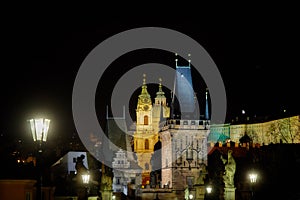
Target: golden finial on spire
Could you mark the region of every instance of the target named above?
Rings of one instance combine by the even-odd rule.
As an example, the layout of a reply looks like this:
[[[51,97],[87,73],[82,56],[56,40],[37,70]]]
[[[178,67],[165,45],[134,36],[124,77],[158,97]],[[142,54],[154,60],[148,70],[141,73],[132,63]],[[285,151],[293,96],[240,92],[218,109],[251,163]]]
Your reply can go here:
[[[157,93],[155,93],[159,96],[164,95],[164,92],[162,90],[162,78],[159,78],[159,88]]]
[[[146,74],[143,74],[143,83],[145,86],[146,82]]]

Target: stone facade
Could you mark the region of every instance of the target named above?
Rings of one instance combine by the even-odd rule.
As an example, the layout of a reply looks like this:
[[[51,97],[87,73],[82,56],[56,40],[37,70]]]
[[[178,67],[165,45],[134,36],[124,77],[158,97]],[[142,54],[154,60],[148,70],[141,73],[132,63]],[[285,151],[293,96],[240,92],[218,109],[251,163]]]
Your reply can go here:
[[[138,182],[142,181],[137,179],[141,176],[136,176],[141,173],[140,168],[135,168],[137,167],[133,166],[133,162],[128,160],[127,157],[126,152],[121,149],[116,153],[116,156],[112,164],[113,170],[113,191],[116,192],[125,193],[123,194],[128,195],[129,185],[134,184]]]
[[[195,199],[203,199],[204,197],[201,189],[203,189],[204,181],[207,175],[206,166],[207,168],[207,135],[209,134],[209,130],[203,125],[203,121],[197,120],[170,120],[160,133],[162,145],[162,187],[171,187],[175,193],[182,197],[184,196],[184,191],[187,187],[197,198]]]
[[[221,140],[218,140],[220,135],[225,135],[229,137],[232,142],[239,143],[239,139],[243,137],[246,133],[250,137],[253,143],[261,145],[267,145],[272,143],[276,144],[277,143],[300,143],[300,115],[290,117],[278,119],[260,123],[244,124],[231,125],[229,124],[212,124],[210,128],[210,133],[208,139],[208,143],[216,143]],[[220,142],[225,142],[224,140]]]

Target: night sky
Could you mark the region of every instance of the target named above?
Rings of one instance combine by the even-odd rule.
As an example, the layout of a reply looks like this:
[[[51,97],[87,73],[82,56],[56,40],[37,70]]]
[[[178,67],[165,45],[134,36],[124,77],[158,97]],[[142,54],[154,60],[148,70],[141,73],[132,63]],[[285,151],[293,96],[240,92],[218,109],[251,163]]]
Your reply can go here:
[[[53,134],[71,134],[76,132],[72,117],[72,94],[73,84],[78,70],[82,62],[92,49],[105,39],[117,33],[133,28],[148,26],[153,26],[169,28],[182,32],[196,40],[203,46],[213,59],[220,71],[225,85],[228,103],[227,110],[228,121],[240,114],[242,109],[246,110],[247,115],[254,116],[277,115],[286,109],[290,115],[299,114],[298,98],[299,62],[298,56],[299,50],[299,33],[297,29],[298,23],[292,14],[274,17],[269,16],[263,17],[239,19],[235,21],[224,19],[209,22],[195,15],[183,17],[167,16],[163,17],[153,16],[142,18],[138,15],[125,18],[121,16],[106,17],[101,15],[76,15],[45,12],[41,10],[27,15],[11,13],[11,17],[2,24],[2,35],[1,100],[1,110],[0,133],[24,137],[28,132],[29,124],[25,121],[40,112],[52,120],[51,126]],[[174,66],[174,56],[169,52],[149,51],[143,50],[124,55],[111,66],[103,79],[105,87],[99,83],[102,93],[96,99],[99,103],[99,115],[105,116],[105,106],[110,95],[104,95],[107,98],[101,98],[102,94],[109,94],[110,89],[120,76],[133,66],[149,62],[157,62]],[[204,86],[199,78],[193,82],[199,86]],[[137,77],[137,81],[142,82],[142,77]],[[205,91],[205,88],[200,88],[200,93]]]

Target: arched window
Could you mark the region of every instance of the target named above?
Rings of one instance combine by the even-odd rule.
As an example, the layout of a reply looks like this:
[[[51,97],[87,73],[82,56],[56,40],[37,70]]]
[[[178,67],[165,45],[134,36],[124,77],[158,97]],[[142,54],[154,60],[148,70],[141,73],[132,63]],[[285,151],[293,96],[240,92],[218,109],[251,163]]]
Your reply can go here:
[[[147,138],[145,141],[145,149],[149,150],[147,149],[149,149],[149,140]]]
[[[144,117],[144,125],[148,125],[148,116],[146,114]]]

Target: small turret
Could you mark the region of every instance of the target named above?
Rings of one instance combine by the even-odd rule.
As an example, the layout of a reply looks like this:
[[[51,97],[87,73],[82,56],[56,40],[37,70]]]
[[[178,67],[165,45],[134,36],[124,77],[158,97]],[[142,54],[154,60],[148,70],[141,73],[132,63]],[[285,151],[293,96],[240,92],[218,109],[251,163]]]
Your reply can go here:
[[[159,78],[159,88],[157,94],[156,92],[155,104],[167,105],[166,104],[166,99],[165,94],[162,89],[162,83],[161,85],[162,80],[163,79]]]
[[[143,82],[142,89],[141,93],[138,98],[138,108],[141,105],[146,104],[150,104],[150,105],[152,104],[151,97],[147,90],[146,79],[146,74],[143,74]]]

